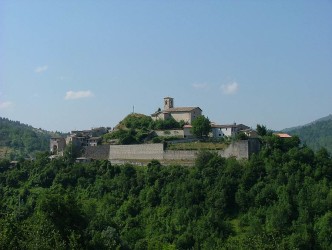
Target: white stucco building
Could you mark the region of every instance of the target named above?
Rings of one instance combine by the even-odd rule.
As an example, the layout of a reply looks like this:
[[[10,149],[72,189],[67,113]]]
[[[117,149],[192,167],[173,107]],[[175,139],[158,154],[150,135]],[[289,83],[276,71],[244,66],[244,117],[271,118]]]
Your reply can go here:
[[[212,124],[211,127],[212,128],[211,135],[214,138],[230,137],[234,136],[240,131],[246,130],[250,128],[246,125],[240,124],[233,123],[235,124],[225,125],[220,125]]]

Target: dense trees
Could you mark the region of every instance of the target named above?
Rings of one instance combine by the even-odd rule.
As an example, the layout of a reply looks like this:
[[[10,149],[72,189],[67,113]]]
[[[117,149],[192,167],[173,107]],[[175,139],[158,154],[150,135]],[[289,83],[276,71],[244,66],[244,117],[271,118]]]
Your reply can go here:
[[[256,129],[258,135],[261,136],[266,136],[267,134],[267,129],[265,125],[263,125],[257,124]]]
[[[106,161],[98,161],[85,164],[79,164],[63,159],[48,160],[47,154],[38,154],[35,161],[20,161],[16,167],[11,167],[8,160],[0,160],[0,249],[207,249],[331,249],[332,197],[332,159],[326,150],[322,149],[316,153],[305,146],[301,146],[298,138],[284,139],[274,136],[267,136],[262,138],[264,144],[260,153],[251,157],[249,161],[239,161],[233,158],[225,159],[210,151],[199,152],[194,167],[172,166],[164,166],[154,159],[144,167],[135,167],[129,164],[115,166]]]
[[[211,125],[209,119],[202,115],[201,115],[197,117],[192,121],[192,126],[191,133],[199,138],[206,137],[208,136],[209,132],[211,132]]]
[[[119,123],[118,128],[121,129],[128,128],[126,129],[142,130],[147,131],[153,129],[159,130],[164,129],[171,129],[182,128],[185,123],[184,121],[177,122],[174,118],[170,117],[170,118],[165,120],[159,119],[155,121],[149,116],[148,116],[141,114],[134,113],[127,116]]]

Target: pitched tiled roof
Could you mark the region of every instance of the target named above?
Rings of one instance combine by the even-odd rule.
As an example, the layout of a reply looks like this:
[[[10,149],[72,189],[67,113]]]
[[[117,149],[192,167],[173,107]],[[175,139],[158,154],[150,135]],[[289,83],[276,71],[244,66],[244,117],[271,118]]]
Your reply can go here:
[[[238,126],[234,124],[228,125],[216,125],[214,124],[210,126],[213,128],[225,128],[236,127]]]
[[[171,108],[163,111],[166,112],[189,112],[195,109],[197,109],[197,108],[201,110],[199,107],[178,107],[174,108]]]
[[[290,134],[282,133],[275,133],[275,135],[281,138],[290,138],[293,136],[288,135]]]
[[[211,124],[211,127],[214,128],[240,128],[242,127],[250,129],[249,128],[249,127],[245,125],[241,124],[231,124],[223,125]]]

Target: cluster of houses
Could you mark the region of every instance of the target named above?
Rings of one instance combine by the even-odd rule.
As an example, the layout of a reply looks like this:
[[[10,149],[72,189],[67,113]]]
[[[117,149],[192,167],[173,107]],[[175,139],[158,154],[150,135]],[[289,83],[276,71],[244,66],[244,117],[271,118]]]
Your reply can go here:
[[[66,145],[72,144],[73,146],[84,147],[94,147],[101,144],[101,135],[111,132],[111,128],[100,127],[102,128],[95,128],[90,130],[78,131],[73,131],[65,138],[51,138],[50,143],[50,150],[53,155],[62,155]],[[164,120],[172,118],[179,122],[183,120],[186,124],[181,131],[176,132],[180,137],[187,138],[193,138],[191,131],[191,124],[194,119],[202,114],[202,109],[198,107],[174,107],[174,99],[170,97],[164,97],[164,110],[159,109],[155,113],[151,114],[151,119],[156,120],[160,119]],[[235,123],[227,125],[219,125],[211,122],[211,130],[210,137],[217,139],[225,137],[233,137],[241,132],[247,135],[248,137],[253,138],[257,137],[257,132],[244,124],[237,124]],[[156,131],[159,136],[161,131]]]
[[[66,145],[70,145],[70,144],[77,147],[86,147],[90,146],[93,147],[97,146],[101,144],[102,140],[101,136],[109,132],[110,132],[111,128],[107,127],[101,127],[99,128],[94,128],[90,130],[76,131],[72,131],[66,138],[60,137],[54,137],[50,139],[50,151],[52,155],[62,155]]]
[[[184,138],[192,138],[191,129],[192,128],[191,124],[194,119],[202,114],[202,109],[198,107],[174,107],[174,99],[170,97],[164,97],[164,109],[157,111],[150,116],[155,120],[160,119],[164,120],[172,117],[172,118],[179,122],[183,121],[187,124],[183,128],[183,134]],[[210,137],[218,139],[225,137],[232,137],[241,132],[245,133],[249,137],[253,137],[251,138],[257,137],[256,131],[245,125],[241,124],[236,124],[236,123],[225,125],[219,125],[211,122],[211,130]]]

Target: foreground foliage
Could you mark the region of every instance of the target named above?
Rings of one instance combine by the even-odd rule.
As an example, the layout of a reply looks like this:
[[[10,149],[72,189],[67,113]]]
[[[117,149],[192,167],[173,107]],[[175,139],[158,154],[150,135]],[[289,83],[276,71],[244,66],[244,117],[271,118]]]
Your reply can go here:
[[[134,167],[130,165],[114,166],[104,160],[85,164],[72,163],[68,158],[49,161],[46,154],[39,154],[34,162],[22,161],[15,167],[10,167],[8,160],[0,160],[0,249],[332,249],[332,160],[326,150],[322,149],[315,153],[310,148],[299,146],[300,142],[296,137],[289,140],[268,136],[263,139],[265,145],[259,155],[255,155],[248,161],[238,161],[232,158],[225,159],[205,150],[198,154],[195,166],[191,168],[179,166],[163,166],[157,161],[152,161],[145,167]]]

